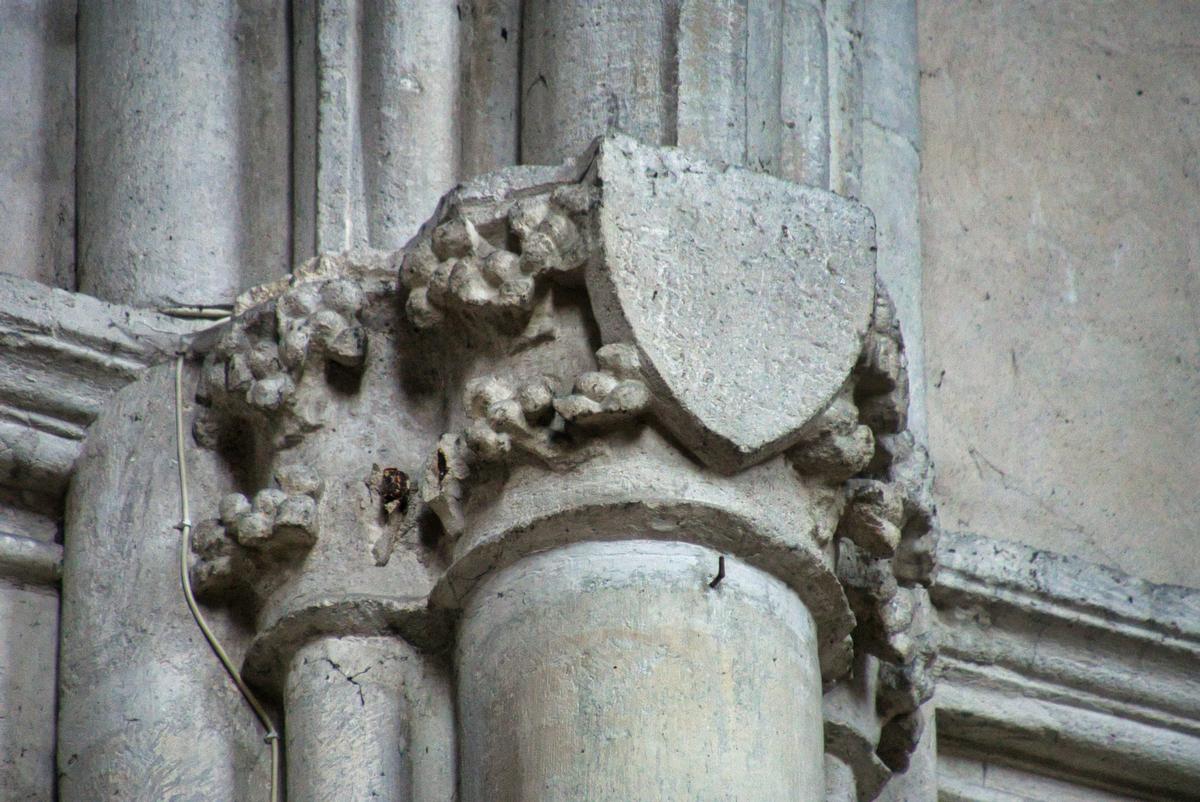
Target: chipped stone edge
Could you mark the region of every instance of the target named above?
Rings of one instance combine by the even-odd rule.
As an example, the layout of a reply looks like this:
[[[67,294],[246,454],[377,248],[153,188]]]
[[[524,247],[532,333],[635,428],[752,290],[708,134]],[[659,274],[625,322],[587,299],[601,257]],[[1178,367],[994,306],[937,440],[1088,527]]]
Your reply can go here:
[[[1149,583],[1108,567],[1026,546],[971,534],[943,532],[938,551],[939,573],[931,594],[938,613],[941,648],[936,704],[939,751],[1010,763],[1043,774],[1104,786],[1143,798],[1180,798],[1200,788],[1200,695],[1196,672],[1200,662],[1200,590]]]
[[[189,334],[208,323],[182,320],[146,310],[107,303],[87,295],[72,293],[10,275],[0,275],[0,348],[6,363],[0,371],[0,487],[15,492],[26,506],[57,510],[88,428],[112,394],[135,379],[143,369],[171,358]]]

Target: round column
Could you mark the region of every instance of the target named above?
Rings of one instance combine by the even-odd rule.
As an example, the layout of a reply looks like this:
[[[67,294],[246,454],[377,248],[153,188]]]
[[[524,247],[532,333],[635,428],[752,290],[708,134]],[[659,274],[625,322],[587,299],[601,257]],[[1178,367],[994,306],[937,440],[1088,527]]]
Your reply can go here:
[[[466,802],[512,802],[586,799],[595,802],[661,799],[762,801],[824,797],[821,684],[813,619],[796,594],[780,581],[733,558],[725,558],[725,577],[713,588],[720,555],[708,548],[675,542],[621,541],[580,543],[529,556],[495,573],[476,588],[464,607],[457,645],[458,692],[462,749],[460,797]]]
[[[599,3],[592,0],[529,0],[522,22],[520,161],[529,164],[556,164],[579,153],[598,135],[620,130],[648,144],[675,145],[701,156],[821,187],[828,184],[829,140],[827,49],[823,5],[815,0],[747,4],[744,0],[624,0],[618,3]]]
[[[80,289],[109,301],[141,306],[230,303],[241,289],[286,274],[289,268],[288,203],[289,146],[286,7],[266,0],[232,3],[227,0],[91,0],[79,4],[78,272]]]
[[[328,637],[299,648],[290,662],[285,687],[285,726],[288,798],[300,802],[323,800],[387,802],[452,799],[454,792],[454,732],[453,711],[448,679],[420,653],[400,639],[384,637]]]
[[[524,163],[556,164],[579,153],[594,136],[617,129],[651,144],[672,144],[675,140],[675,84],[674,45],[678,16],[673,4],[655,0],[631,0],[619,3],[597,3],[592,0],[534,0],[526,5],[523,31],[521,159]]]

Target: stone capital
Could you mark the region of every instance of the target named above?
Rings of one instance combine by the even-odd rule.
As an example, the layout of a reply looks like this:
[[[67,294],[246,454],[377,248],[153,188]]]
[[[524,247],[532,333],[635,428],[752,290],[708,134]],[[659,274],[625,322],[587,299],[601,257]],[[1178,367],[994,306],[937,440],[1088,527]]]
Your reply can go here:
[[[250,675],[278,688],[294,652],[315,637],[400,635],[428,649],[449,640],[454,619],[478,609],[480,587],[526,575],[534,556],[583,544],[630,544],[639,564],[660,551],[684,563],[711,554],[711,589],[717,593],[726,564],[791,590],[812,618],[813,660],[827,691],[826,747],[864,778],[903,769],[922,727],[917,709],[931,694],[927,602],[935,530],[925,454],[906,431],[907,381],[903,348],[893,308],[875,274],[873,217],[864,206],[831,193],[612,136],[560,168],[512,168],[459,186],[402,251],[317,259],[287,281],[261,287],[239,302],[238,315],[204,344],[194,435],[233,475],[250,454],[270,471],[213,482],[212,516],[197,528],[193,577],[210,599],[251,598],[260,630],[247,662]],[[849,710],[835,700],[838,685],[869,669],[873,691],[868,710]],[[645,547],[647,541],[682,545],[686,553]],[[692,568],[668,569],[674,583]]]

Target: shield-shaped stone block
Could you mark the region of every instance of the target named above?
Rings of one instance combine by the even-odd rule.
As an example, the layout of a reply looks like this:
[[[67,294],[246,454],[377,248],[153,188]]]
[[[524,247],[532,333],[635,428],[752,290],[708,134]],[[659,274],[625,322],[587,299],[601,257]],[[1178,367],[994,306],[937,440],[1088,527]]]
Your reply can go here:
[[[715,469],[732,472],[765,459],[795,443],[805,425],[830,403],[854,368],[870,318],[874,296],[874,223],[868,208],[835,194],[742,169],[710,165],[671,149],[651,148],[622,137],[603,140],[593,170],[601,192],[599,227],[601,252],[588,268],[587,286],[604,342],[635,343],[655,399],[655,415],[697,457]]]

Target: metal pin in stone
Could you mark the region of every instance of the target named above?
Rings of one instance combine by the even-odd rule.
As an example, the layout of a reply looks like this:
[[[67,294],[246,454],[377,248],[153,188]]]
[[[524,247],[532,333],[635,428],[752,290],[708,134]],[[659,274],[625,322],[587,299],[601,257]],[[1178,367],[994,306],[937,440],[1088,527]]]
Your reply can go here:
[[[725,577],[725,557],[722,555],[719,556],[718,570],[716,575],[709,584],[709,587],[715,589]]]

